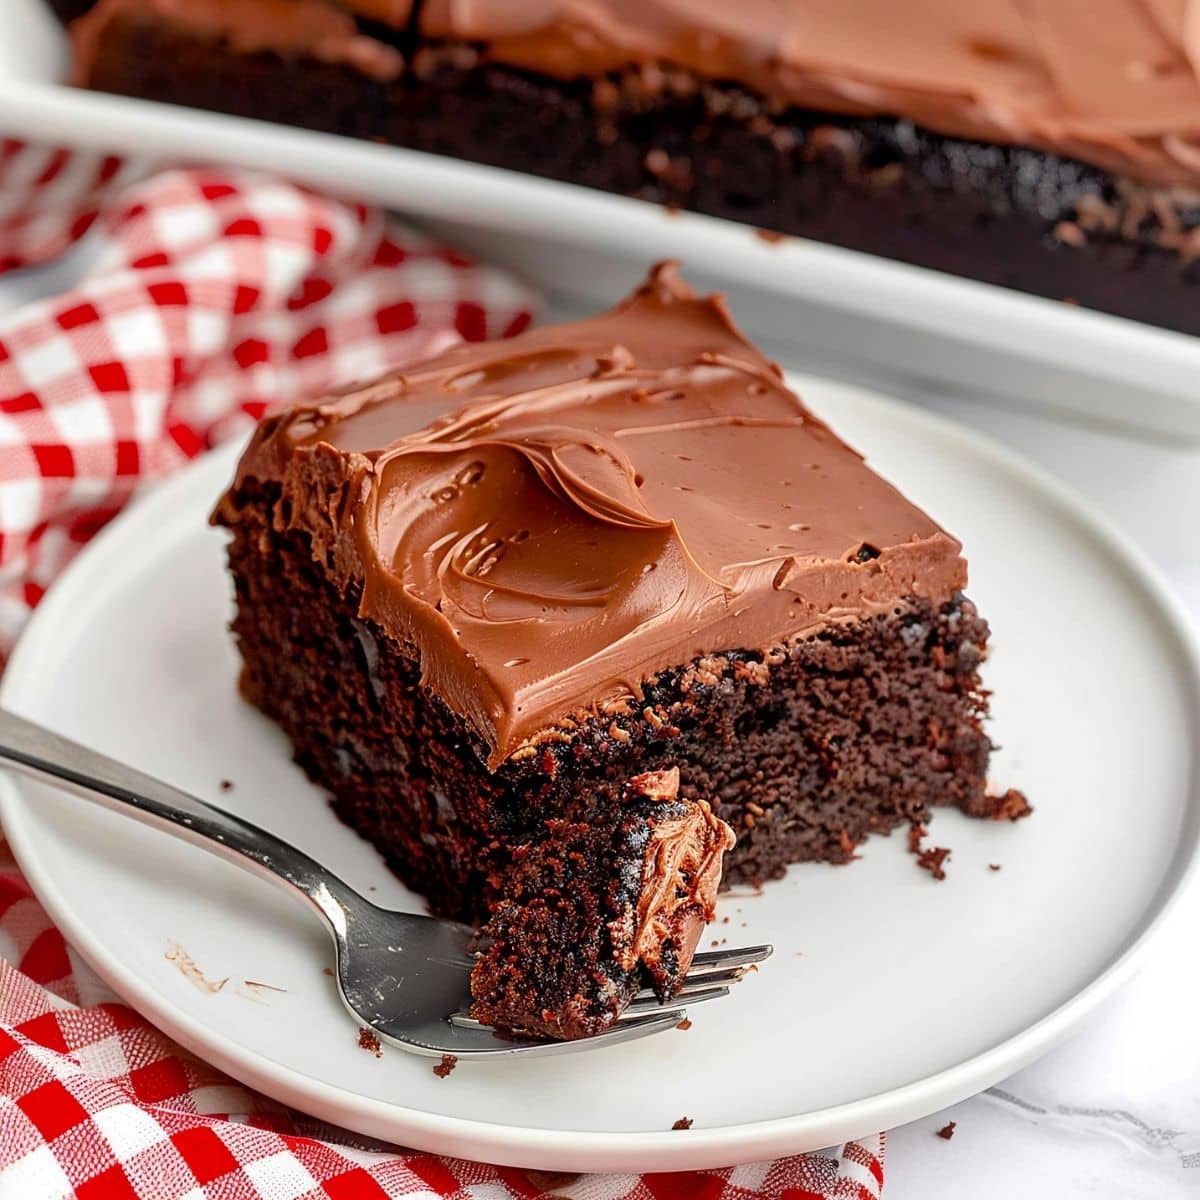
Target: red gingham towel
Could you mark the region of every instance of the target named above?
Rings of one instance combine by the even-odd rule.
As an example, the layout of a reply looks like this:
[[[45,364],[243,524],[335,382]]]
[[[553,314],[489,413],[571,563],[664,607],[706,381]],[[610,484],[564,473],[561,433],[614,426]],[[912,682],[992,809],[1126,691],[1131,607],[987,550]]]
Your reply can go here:
[[[513,334],[528,322],[532,297],[513,282],[360,206],[329,200],[277,180],[233,170],[170,170],[148,176],[137,164],[0,142],[0,271],[47,261],[78,242],[84,281],[68,293],[0,317],[0,644],[7,648],[43,592],[73,554],[144,484],[253,424],[270,401],[318,391],[424,356],[452,340]],[[372,1146],[351,1133],[326,1127],[245,1090],[170,1042],[110,994],[73,955],[0,845],[0,1199],[125,1200],[369,1200],[373,1197],[559,1197],[565,1200],[876,1200],[882,1186],[883,1136],[848,1144],[839,1152],[716,1171],[644,1176],[551,1176]]]

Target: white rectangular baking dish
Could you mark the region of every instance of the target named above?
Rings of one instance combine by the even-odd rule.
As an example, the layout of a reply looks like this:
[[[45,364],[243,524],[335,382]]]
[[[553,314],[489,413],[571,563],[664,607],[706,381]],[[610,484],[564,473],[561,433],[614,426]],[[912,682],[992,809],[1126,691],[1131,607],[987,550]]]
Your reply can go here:
[[[797,238],[770,245],[745,225],[689,214],[672,215],[653,205],[546,180],[390,147],[175,107],[82,92],[64,86],[66,40],[41,0],[0,0],[0,135],[135,154],[232,163],[274,170],[315,186],[393,207],[452,237],[464,247],[517,270],[556,299],[594,307],[618,297],[656,258],[681,258],[690,279],[729,293],[742,324],[795,365],[861,374],[900,376],[1200,442],[1200,339]]]

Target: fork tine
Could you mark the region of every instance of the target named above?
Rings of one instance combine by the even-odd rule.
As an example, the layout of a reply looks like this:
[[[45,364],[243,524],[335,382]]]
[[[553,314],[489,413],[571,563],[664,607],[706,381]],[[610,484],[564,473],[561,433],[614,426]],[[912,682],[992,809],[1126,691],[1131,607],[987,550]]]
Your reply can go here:
[[[622,1023],[627,1023],[633,1019],[647,1014],[666,1015],[678,1007],[676,1003],[678,997],[674,997],[670,1003],[673,1007],[669,1009],[651,992],[645,991],[637,995],[624,1011],[618,1019]],[[729,989],[726,985],[717,987],[697,988],[687,994],[687,1006],[689,1006],[729,995]],[[491,1028],[477,1020],[464,1011],[460,1011],[451,1015],[448,1019],[451,1024],[457,1028],[478,1030]]]
[[[671,1003],[681,1002],[684,997],[689,997],[702,990],[717,986],[728,987],[740,981],[746,973],[746,968],[736,966],[686,977],[677,991],[673,993],[669,1001]],[[650,987],[642,988],[636,995],[634,999],[642,999],[656,994]]]
[[[590,1046],[595,1045],[602,1041],[616,1043],[675,1027],[685,1018],[686,1014],[682,1008],[673,1008],[668,1010],[644,1016],[621,1020],[604,1032],[585,1039],[578,1039],[574,1042],[558,1043],[565,1046],[577,1045],[582,1042]]]
[[[448,1018],[449,1023],[457,1028],[470,1029],[481,1029],[492,1028],[472,1017],[465,1011],[460,1010],[451,1014]]]
[[[657,1012],[662,1010],[662,1004],[652,992],[638,995],[629,1005],[620,1019],[625,1020],[630,1017],[649,1012]],[[713,987],[694,991],[686,996],[686,1004],[688,1008],[696,1004],[729,995],[729,987]],[[683,1004],[682,997],[676,996],[669,1002],[673,1004]]]
[[[673,1028],[686,1018],[686,1010],[680,1003],[695,1004],[729,995],[729,985],[740,979],[750,964],[762,961],[771,955],[773,946],[763,945],[697,954],[679,992],[670,1002],[675,1007],[665,1008],[648,988],[638,993],[617,1022],[600,1034],[569,1041],[548,1041],[505,1045],[503,1041],[446,1047],[447,1051],[474,1058],[505,1056],[513,1054],[527,1057],[552,1055],[629,1041]],[[445,1020],[466,1039],[493,1032],[490,1027],[469,1016],[466,1011],[456,1011]],[[434,1048],[431,1044],[424,1052],[430,1052]]]
[[[682,1009],[673,1008],[662,1012],[617,1023],[600,1034],[571,1041],[515,1040],[499,1037],[491,1027],[468,1021],[459,1026],[446,1017],[413,1036],[409,1031],[397,1038],[382,1028],[375,1028],[382,1041],[412,1052],[435,1058],[448,1053],[463,1062],[478,1062],[511,1058],[549,1057],[631,1041],[676,1028],[685,1015]]]
[[[685,1018],[685,1012],[681,1007],[664,1009],[656,1001],[653,1010],[645,1010],[646,1016],[640,1012],[621,1019],[609,1029],[589,1037],[559,1042],[547,1041],[536,1048],[545,1050],[593,1047],[601,1043],[616,1043],[629,1040],[635,1036],[643,1036],[673,1027]],[[450,1014],[448,1021],[453,1027],[465,1030],[490,1031],[491,1027],[483,1024],[463,1011]],[[523,1047],[520,1052],[528,1053],[528,1049]]]
[[[773,954],[773,945],[764,945],[698,953],[694,955],[688,974],[689,979],[700,972],[712,968],[746,966],[763,961]]]

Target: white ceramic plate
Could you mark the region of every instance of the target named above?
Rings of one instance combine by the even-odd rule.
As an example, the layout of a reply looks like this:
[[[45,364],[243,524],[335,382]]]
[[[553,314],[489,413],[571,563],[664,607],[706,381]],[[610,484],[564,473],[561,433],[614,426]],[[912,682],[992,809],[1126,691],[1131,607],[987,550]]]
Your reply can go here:
[[[66,39],[42,0],[1,0],[0,5],[0,133],[63,145],[91,146],[132,155],[231,163],[276,171],[321,188],[401,209],[478,254],[522,273],[552,296],[584,302],[589,309],[629,290],[656,258],[682,258],[690,279],[728,292],[743,323],[758,336],[804,348],[805,361],[891,372],[1142,428],[1200,439],[1200,340],[966,280],[800,239],[768,246],[748,226],[689,214],[669,215],[654,205],[496,169],[359,141],[144,101],[88,93],[64,87]]]
[[[438,1152],[559,1170],[665,1169],[726,1164],[819,1147],[922,1116],[993,1083],[1057,1042],[1134,968],[1195,856],[1200,825],[1193,732],[1200,722],[1197,661],[1184,618],[1149,569],[1054,484],[971,434],[905,406],[813,378],[799,387],[878,467],[964,538],[972,563],[971,591],[994,627],[995,781],[1025,787],[1037,812],[1015,827],[937,814],[932,838],[954,850],[942,884],[916,868],[900,837],[871,840],[852,867],[802,866],[756,896],[726,895],[712,937],[776,944],[776,956],[725,1000],[695,1008],[692,1029],[578,1057],[471,1067],[435,1079],[428,1061],[389,1048],[379,1060],[362,1050],[323,970],[332,952],[316,922],[284,894],[191,846],[32,784],[3,781],[2,819],[29,880],[66,935],[113,987],[163,1029],[208,1060],[286,1102],[370,1134]],[[232,472],[233,452],[216,454],[142,501],[89,548],[40,608],[3,679],[3,703],[277,830],[386,904],[417,905],[293,767],[282,735],[235,696],[236,656],[224,627],[230,604],[220,534],[205,527],[206,513]],[[217,995],[197,990],[164,956],[174,941],[212,978],[232,981]],[[694,1118],[692,1131],[670,1131],[680,1116]],[[287,989],[257,993],[244,979]]]

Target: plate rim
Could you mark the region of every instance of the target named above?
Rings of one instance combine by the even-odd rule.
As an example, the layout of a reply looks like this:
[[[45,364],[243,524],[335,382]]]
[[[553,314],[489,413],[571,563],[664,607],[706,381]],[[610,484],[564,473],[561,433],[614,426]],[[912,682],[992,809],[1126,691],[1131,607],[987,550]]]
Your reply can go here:
[[[259,1055],[168,1004],[164,996],[138,979],[102,944],[93,944],[55,883],[39,865],[36,834],[21,820],[27,805],[20,785],[11,774],[0,772],[0,821],[20,868],[43,907],[77,953],[128,1004],[182,1046],[243,1083],[289,1105],[367,1134],[424,1151],[528,1168],[580,1171],[641,1171],[722,1167],[816,1149],[915,1120],[973,1095],[1038,1058],[1058,1044],[1140,967],[1187,890],[1200,880],[1200,752],[1193,745],[1184,820],[1169,868],[1130,940],[1088,983],[1034,1023],[975,1055],[916,1080],[857,1100],[790,1116],[676,1132],[544,1130],[440,1114],[365,1097]],[[813,405],[820,414],[844,401],[884,409],[919,435],[967,448],[1053,502],[1104,554],[1155,609],[1157,636],[1175,644],[1193,708],[1200,714],[1200,639],[1186,607],[1151,560],[1065,484],[990,437],[872,389],[798,372],[788,372],[790,382],[804,395],[811,380],[823,394]],[[187,510],[175,501],[234,464],[240,440],[209,453],[141,496],[84,548],[43,601],[18,643],[0,683],[0,701],[20,712],[19,693],[35,675],[45,646],[53,652],[54,629],[70,607],[72,594],[103,569],[97,565],[111,552],[158,524],[157,542],[174,537],[179,516],[164,524],[160,514]]]

